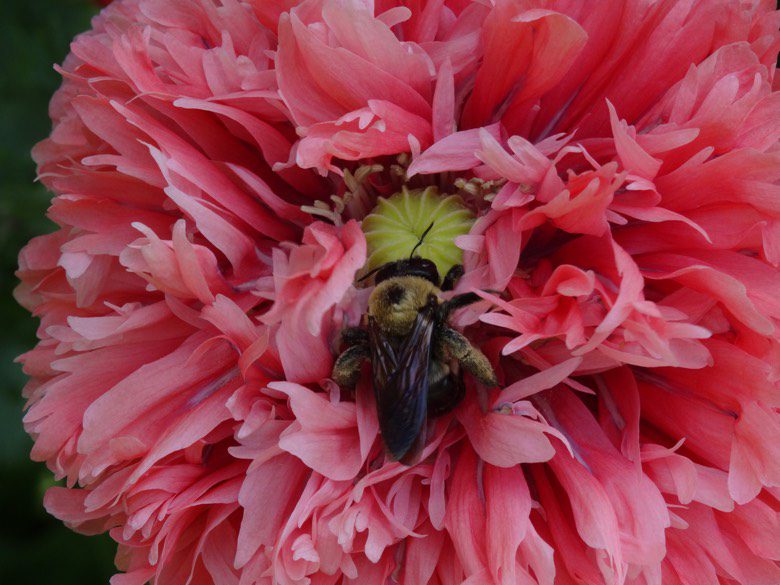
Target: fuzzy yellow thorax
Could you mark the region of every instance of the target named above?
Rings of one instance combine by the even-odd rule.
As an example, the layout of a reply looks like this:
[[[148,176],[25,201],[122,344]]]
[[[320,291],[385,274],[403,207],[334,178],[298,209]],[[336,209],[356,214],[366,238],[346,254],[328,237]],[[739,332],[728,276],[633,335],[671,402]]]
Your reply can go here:
[[[402,276],[389,279],[378,284],[370,295],[368,311],[369,316],[375,319],[382,330],[391,335],[400,336],[407,334],[411,329],[419,312],[429,301],[431,294],[438,298],[440,290],[426,279],[415,276]]]

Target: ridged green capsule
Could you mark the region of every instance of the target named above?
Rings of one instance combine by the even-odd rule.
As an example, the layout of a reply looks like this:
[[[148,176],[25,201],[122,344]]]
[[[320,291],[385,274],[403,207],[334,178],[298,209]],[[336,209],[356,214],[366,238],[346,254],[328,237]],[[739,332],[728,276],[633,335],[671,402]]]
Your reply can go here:
[[[462,262],[462,250],[455,245],[455,238],[468,233],[474,221],[474,216],[464,205],[460,197],[453,195],[441,195],[436,187],[409,190],[405,186],[402,191],[387,198],[380,198],[375,208],[361,223],[366,237],[369,257],[366,269],[371,270],[386,263],[408,257],[428,227],[433,225],[414,254],[432,260],[436,265],[442,278],[452,266]]]

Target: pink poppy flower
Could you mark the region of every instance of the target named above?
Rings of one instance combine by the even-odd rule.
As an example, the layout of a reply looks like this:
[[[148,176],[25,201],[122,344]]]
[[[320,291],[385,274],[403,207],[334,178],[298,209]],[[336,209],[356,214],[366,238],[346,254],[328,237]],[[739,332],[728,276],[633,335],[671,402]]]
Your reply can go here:
[[[41,179],[55,195],[49,215],[60,229],[30,242],[20,255],[18,301],[40,318],[39,345],[20,358],[28,375],[26,428],[35,440],[32,455],[66,483],[48,490],[44,506],[69,526],[88,534],[108,531],[119,546],[114,584],[325,585],[691,584],[773,585],[780,582],[780,334],[780,101],[775,73],[780,17],[769,0],[571,2],[436,0],[117,0],[99,14],[60,69],[65,82],[51,103],[54,132],[34,150]],[[339,331],[364,315],[370,289],[355,281],[368,256],[361,222],[382,195],[430,186],[461,196],[476,218],[470,233],[457,238],[466,270],[457,290],[477,292],[483,300],[456,314],[451,322],[490,358],[501,382],[486,389],[467,376],[466,398],[453,412],[429,421],[427,441],[414,466],[393,462],[384,452],[368,373],[353,392],[330,380]]]

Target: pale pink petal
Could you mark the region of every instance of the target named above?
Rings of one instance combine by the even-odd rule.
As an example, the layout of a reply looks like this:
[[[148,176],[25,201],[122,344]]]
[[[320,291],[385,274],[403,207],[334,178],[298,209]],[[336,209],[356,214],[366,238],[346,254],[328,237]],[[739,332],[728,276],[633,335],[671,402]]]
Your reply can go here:
[[[476,153],[481,147],[481,133],[486,132],[497,140],[500,135],[500,129],[498,123],[482,128],[457,132],[438,141],[414,160],[407,170],[407,175],[411,177],[417,174],[429,174],[446,170],[468,170],[477,166],[480,162]]]
[[[556,431],[544,423],[512,412],[492,411],[482,414],[475,402],[471,401],[463,411],[460,419],[466,430],[474,448],[480,456],[487,462],[500,467],[509,467],[522,463],[540,462],[549,460],[554,454],[555,450],[545,433],[556,434]]]

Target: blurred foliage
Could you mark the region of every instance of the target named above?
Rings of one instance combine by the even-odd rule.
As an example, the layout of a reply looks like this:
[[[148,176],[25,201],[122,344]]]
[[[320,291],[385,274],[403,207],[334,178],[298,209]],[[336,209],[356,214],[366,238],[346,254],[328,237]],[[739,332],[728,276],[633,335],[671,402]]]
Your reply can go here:
[[[43,465],[29,461],[30,440],[24,433],[21,423],[23,402],[21,392],[25,379],[14,358],[34,345],[36,322],[12,299],[18,250],[32,237],[52,230],[53,226],[45,217],[49,196],[41,185],[34,182],[35,170],[29,150],[51,130],[46,106],[61,80],[51,66],[63,60],[72,37],[89,27],[89,21],[97,6],[88,0],[11,0],[3,3],[0,34],[6,44],[0,55],[0,215],[0,408],[0,505],[4,518],[0,526],[0,584],[17,585],[70,584],[105,585],[113,571],[114,544],[105,536],[88,538],[71,532],[57,520],[47,515],[42,505],[42,494],[52,482],[52,475]]]

